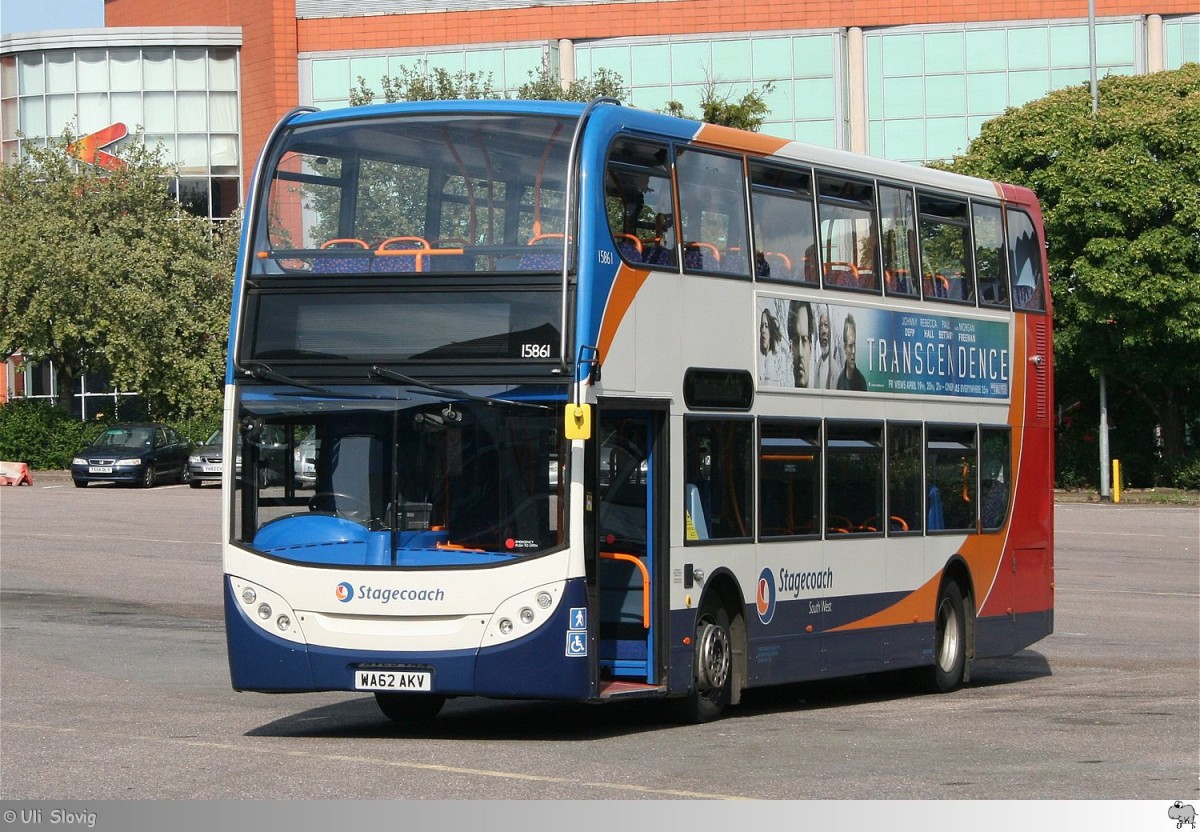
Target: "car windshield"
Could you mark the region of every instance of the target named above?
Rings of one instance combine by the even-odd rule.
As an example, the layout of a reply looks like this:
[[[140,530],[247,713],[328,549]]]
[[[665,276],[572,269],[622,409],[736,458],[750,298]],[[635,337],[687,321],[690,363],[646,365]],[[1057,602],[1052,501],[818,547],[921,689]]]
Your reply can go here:
[[[243,460],[234,527],[236,539],[256,550],[287,560],[357,566],[419,566],[494,563],[540,554],[564,545],[565,481],[559,470],[567,456],[560,407],[508,401],[484,396],[513,397],[513,391],[473,391],[471,398],[459,399],[418,388],[401,387],[386,395],[376,386],[361,397],[319,402],[245,393],[238,416]]]
[[[153,429],[148,427],[118,427],[108,429],[99,436],[93,444],[97,447],[134,447],[150,445],[153,435]]]
[[[207,445],[218,446],[222,445],[223,439],[223,431],[219,428],[209,436],[205,443]]]

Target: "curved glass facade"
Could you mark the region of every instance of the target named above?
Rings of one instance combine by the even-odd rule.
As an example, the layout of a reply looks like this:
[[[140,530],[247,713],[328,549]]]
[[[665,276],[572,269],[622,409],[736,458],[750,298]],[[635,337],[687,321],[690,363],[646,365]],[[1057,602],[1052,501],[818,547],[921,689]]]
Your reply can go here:
[[[136,30],[120,30],[120,36],[109,36],[109,30],[96,30],[95,38],[75,33],[26,40],[10,39],[0,51],[0,161],[18,159],[27,143],[44,144],[68,128],[81,137],[121,124],[128,134],[106,149],[143,137],[146,144],[162,146],[166,160],[179,169],[174,192],[193,213],[215,219],[228,218],[241,201],[241,141],[239,83],[239,34],[202,34],[167,43],[158,32],[139,37]]]

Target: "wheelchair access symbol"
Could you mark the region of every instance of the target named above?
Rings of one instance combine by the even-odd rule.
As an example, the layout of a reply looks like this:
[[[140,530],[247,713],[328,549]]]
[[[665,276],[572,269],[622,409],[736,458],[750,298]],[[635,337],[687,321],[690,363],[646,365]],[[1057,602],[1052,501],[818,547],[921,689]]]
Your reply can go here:
[[[570,657],[587,656],[587,636],[585,632],[579,631],[568,631],[567,635],[566,650],[566,656]]]

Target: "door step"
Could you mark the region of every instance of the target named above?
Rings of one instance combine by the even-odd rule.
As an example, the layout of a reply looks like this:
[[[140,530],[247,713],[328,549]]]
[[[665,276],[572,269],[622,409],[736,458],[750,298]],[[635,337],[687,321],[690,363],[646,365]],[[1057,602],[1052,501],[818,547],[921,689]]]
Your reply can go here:
[[[600,698],[605,699],[642,696],[665,693],[667,688],[662,685],[656,685],[620,680],[601,680],[599,684],[600,692]]]

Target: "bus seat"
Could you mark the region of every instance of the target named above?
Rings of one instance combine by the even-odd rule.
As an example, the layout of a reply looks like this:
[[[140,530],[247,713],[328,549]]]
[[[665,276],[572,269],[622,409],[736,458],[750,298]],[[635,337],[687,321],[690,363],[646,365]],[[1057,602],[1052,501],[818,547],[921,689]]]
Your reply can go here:
[[[634,235],[630,234],[615,234],[618,251],[623,258],[629,261],[637,263],[643,262],[643,250],[641,240]]]
[[[371,272],[397,272],[408,273],[426,271],[428,259],[424,257],[417,250],[432,248],[424,238],[412,236],[398,236],[384,239],[375,250],[375,256],[371,265]]]
[[[684,267],[693,270],[715,270],[719,268],[720,260],[720,252],[714,244],[699,242],[686,242],[684,246]]]
[[[775,278],[789,279],[793,276],[791,259],[786,255],[782,253],[769,251],[762,254],[762,263],[766,263],[766,269],[765,273],[760,271],[758,276],[769,276]]]
[[[826,286],[845,287],[856,288],[860,287],[859,271],[857,266],[853,263],[840,261],[833,261],[825,264],[824,273]]]
[[[695,484],[689,483],[685,487],[685,504],[686,516],[697,536],[693,539],[706,540],[710,538],[699,489]]]
[[[560,233],[544,233],[535,235],[529,240],[528,245],[532,247],[540,247],[539,251],[522,255],[518,263],[518,269],[524,271],[561,271],[563,263],[561,244],[564,235]]]
[[[370,254],[364,256],[320,258],[314,265],[319,264],[319,269],[326,272],[339,274],[364,273],[371,270]],[[369,246],[365,241],[355,238],[335,238],[321,244],[320,249],[363,249],[369,251]]]
[[[828,515],[826,519],[826,524],[828,532],[838,534],[849,534],[852,530],[856,528],[849,518],[837,515]]]
[[[653,245],[648,248],[643,248],[643,262],[650,265],[669,266],[673,266],[675,263],[674,249],[661,245],[660,240],[656,239]]]
[[[746,266],[746,259],[745,254],[740,247],[730,247],[720,254],[719,262],[722,264],[722,271],[744,274]]]
[[[896,294],[910,295],[915,294],[915,288],[911,283],[909,270],[902,268],[885,270],[885,283],[889,293]]]
[[[934,274],[926,272],[923,277],[924,292],[926,297],[947,298],[950,296],[950,286],[949,281],[943,274]]]
[[[475,270],[474,258],[464,252],[468,244],[466,240],[458,238],[442,238],[433,241],[431,251],[439,253],[427,257],[427,271],[440,272],[469,272]]]

